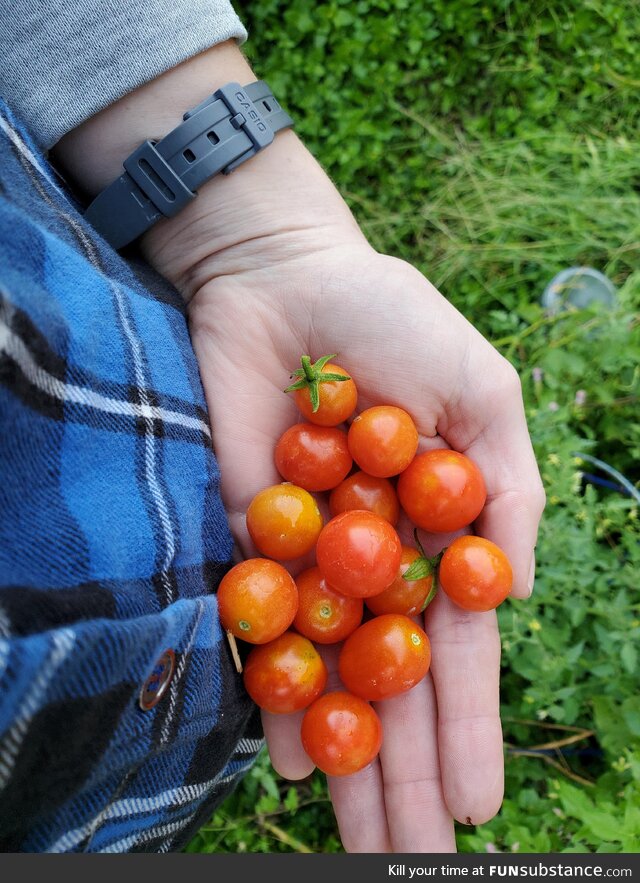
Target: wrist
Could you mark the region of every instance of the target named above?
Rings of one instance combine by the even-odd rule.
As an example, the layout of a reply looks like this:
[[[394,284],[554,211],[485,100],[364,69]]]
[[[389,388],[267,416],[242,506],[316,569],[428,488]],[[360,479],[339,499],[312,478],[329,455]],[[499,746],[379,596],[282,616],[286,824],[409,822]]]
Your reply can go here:
[[[275,265],[292,258],[324,249],[352,236],[361,240],[362,236],[346,205],[325,173],[293,132],[285,131],[277,134],[271,145],[227,176],[218,175],[201,187],[197,198],[174,218],[160,221],[140,240],[140,247],[146,259],[175,284],[187,301],[208,282],[216,278]]]
[[[291,131],[280,131],[270,145],[229,175],[219,174],[199,187],[197,198],[187,204],[174,218],[161,220],[136,242],[145,257],[157,270],[175,284],[187,300],[206,282],[222,274],[243,270],[243,264],[274,261],[299,249],[321,248],[335,241],[336,227],[362,237],[343,200],[316,161]],[[234,41],[219,45],[176,67],[97,114],[62,139],[52,152],[52,158],[61,166],[68,178],[91,198],[122,174],[122,162],[145,140],[158,141],[181,122],[183,113],[201,102],[224,83],[234,80],[244,85],[257,79]]]

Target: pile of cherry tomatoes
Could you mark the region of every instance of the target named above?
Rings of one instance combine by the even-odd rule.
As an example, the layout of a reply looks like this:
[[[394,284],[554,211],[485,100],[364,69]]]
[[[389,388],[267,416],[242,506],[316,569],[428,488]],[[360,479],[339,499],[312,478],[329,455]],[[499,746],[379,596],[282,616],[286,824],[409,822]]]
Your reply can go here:
[[[438,585],[459,607],[476,612],[496,608],[511,591],[512,573],[507,555],[491,541],[472,535],[459,536],[434,558],[425,556],[415,531],[416,547],[404,546],[395,528],[402,510],[415,527],[433,533],[452,533],[468,526],[478,517],[486,502],[485,480],[476,464],[458,451],[439,449],[418,453],[419,433],[410,414],[395,405],[384,404],[365,409],[348,424],[357,407],[357,387],[352,377],[328,355],[314,363],[305,355],[285,392],[292,393],[304,420],[288,428],[277,442],[273,458],[284,482],[262,489],[252,500],[246,513],[247,529],[260,555],[237,564],[223,578],[217,592],[220,619],[228,634],[253,645],[246,657],[243,678],[248,693],[262,709],[279,715],[305,710],[300,730],[303,747],[316,766],[329,775],[348,775],[374,760],[382,744],[382,725],[371,703],[398,695],[414,687],[429,671],[431,652],[428,636],[415,619],[431,601]],[[344,689],[326,692],[327,668],[315,645],[340,643],[338,671]],[[283,564],[314,552],[315,564],[293,577]],[[325,524],[314,494],[327,493],[330,519]]]

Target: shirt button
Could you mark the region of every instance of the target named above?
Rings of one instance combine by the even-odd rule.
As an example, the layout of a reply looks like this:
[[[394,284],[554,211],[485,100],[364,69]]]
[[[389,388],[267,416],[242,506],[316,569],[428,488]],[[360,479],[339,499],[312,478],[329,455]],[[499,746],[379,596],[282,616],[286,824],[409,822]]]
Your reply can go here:
[[[151,674],[147,679],[142,687],[139,697],[139,704],[142,710],[150,710],[156,705],[167,691],[173,677],[175,670],[175,652],[171,649],[167,649],[157,661]]]

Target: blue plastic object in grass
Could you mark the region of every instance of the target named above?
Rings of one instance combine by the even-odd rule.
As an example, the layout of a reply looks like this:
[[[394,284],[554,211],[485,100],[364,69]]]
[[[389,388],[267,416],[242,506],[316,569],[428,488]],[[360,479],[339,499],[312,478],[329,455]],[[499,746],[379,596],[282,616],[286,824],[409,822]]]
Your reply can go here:
[[[609,309],[614,309],[617,303],[616,289],[610,279],[601,272],[594,268],[586,266],[576,266],[567,268],[558,273],[548,284],[544,290],[541,299],[541,304],[549,314],[556,314],[571,307],[582,309],[598,303]]]
[[[588,454],[573,451],[572,456],[592,464],[615,480],[615,483],[602,479],[597,476],[583,472],[583,477],[592,483],[611,488],[617,491],[633,498],[636,502],[640,503],[640,490],[636,487],[621,473],[613,467],[601,460]]]

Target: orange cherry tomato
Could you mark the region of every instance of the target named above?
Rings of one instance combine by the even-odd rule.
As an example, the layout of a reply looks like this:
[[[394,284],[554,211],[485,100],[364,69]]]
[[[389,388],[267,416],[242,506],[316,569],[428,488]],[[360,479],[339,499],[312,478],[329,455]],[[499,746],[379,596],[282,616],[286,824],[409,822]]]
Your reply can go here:
[[[319,426],[312,423],[300,423],[289,427],[278,440],[275,450],[275,465],[283,478],[308,491],[327,491],[337,486],[348,474],[352,466],[352,459],[348,448],[346,432],[336,427]]]
[[[274,714],[286,714],[301,710],[311,704],[324,690],[327,680],[327,670],[324,662],[312,643],[303,636],[291,631],[286,631],[274,640],[253,648],[248,655],[244,666],[243,677],[246,690],[259,707]]]
[[[298,610],[293,621],[293,627],[304,636],[320,644],[327,644],[342,641],[361,624],[363,613],[363,602],[361,598],[348,597],[332,589],[323,577],[318,567],[311,567],[299,574],[295,580],[298,591]]]
[[[309,365],[312,374],[315,373],[319,380],[317,386],[319,404],[317,409],[314,413],[309,387],[305,387],[293,391],[294,400],[299,410],[307,421],[324,426],[336,426],[349,418],[354,412],[357,402],[357,386],[346,370],[337,364],[330,362],[326,362],[319,371],[315,369],[315,365]],[[322,374],[336,374],[349,378],[342,381],[322,381]]]
[[[316,502],[309,492],[287,482],[265,488],[256,495],[248,506],[246,517],[247,528],[256,547],[263,555],[280,560],[289,560],[302,556],[313,549],[323,525],[323,519]]]
[[[429,532],[454,532],[470,524],[478,517],[484,506],[487,494],[484,479],[477,465],[464,454],[452,450],[436,449],[417,455],[398,479],[397,491],[401,506],[415,525]]]
[[[416,453],[418,442],[418,431],[410,415],[404,410],[398,407],[389,405],[379,405],[365,410],[354,419],[348,431],[348,444],[353,459],[364,472],[379,477],[389,477],[399,474],[408,467]]]
[[[301,727],[301,739],[304,750],[317,767],[327,775],[336,776],[350,775],[362,769],[374,760],[380,750],[383,737],[382,724],[376,712],[367,702],[345,691],[334,691],[325,694],[314,701],[305,712]]]
[[[400,506],[394,486],[388,479],[373,476],[361,471],[357,471],[347,477],[331,491],[329,498],[329,507],[331,516],[336,516],[342,512],[354,509],[361,509],[371,511],[379,515],[395,526],[399,518]]]
[[[316,548],[316,562],[323,576],[334,589],[348,596],[364,598],[378,593],[391,584],[397,573],[402,553],[401,541],[393,526],[382,517],[366,510],[350,510],[334,517],[324,526],[318,538]]]
[[[420,556],[420,552],[415,548],[403,545],[401,561],[397,575],[391,585],[378,594],[365,600],[366,607],[375,615],[379,615],[387,613],[397,613],[409,616],[415,615],[421,612],[433,585],[433,576],[429,576],[415,580],[409,581],[404,579],[403,575],[407,570]]]
[[[430,643],[426,633],[409,618],[400,614],[383,614],[363,623],[345,641],[340,652],[338,667],[340,678],[347,690],[362,698],[370,701],[387,699],[407,691],[417,684],[428,672],[431,658]]]
[[[270,641],[282,634],[292,623],[298,608],[298,595],[295,581],[283,566],[272,560],[261,558],[252,558],[241,562],[230,569],[223,577],[217,589],[217,599],[220,621],[225,629],[231,631],[234,636],[250,643],[259,644]]]
[[[471,611],[487,611],[495,608],[504,601],[511,591],[513,578],[511,565],[507,556],[497,545],[482,537],[467,535],[454,539],[444,552],[439,565],[438,580],[440,585],[449,598],[462,608]]]

